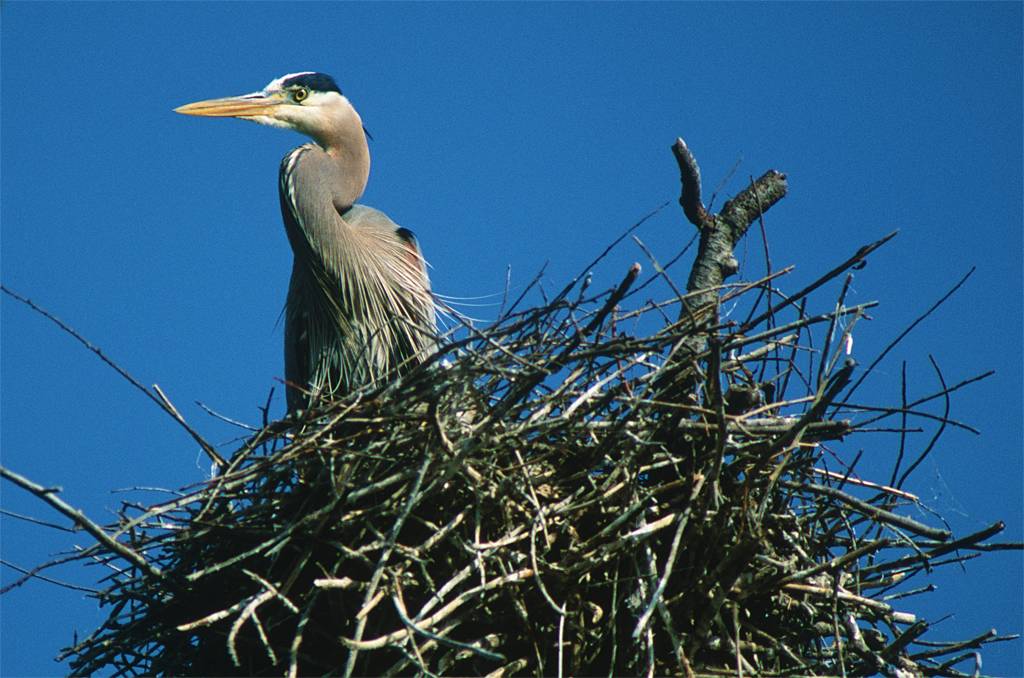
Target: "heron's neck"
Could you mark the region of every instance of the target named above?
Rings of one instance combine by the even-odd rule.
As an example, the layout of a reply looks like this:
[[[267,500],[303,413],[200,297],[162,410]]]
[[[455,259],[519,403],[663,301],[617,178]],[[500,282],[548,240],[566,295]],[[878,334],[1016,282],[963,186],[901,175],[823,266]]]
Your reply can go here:
[[[290,152],[282,162],[280,187],[286,227],[298,263],[302,253],[311,249],[321,261],[335,261],[344,256],[344,244],[352,235],[346,221],[341,217],[362,195],[367,183],[370,165],[368,146],[360,117],[343,97],[335,109],[324,112],[330,117],[331,125],[319,125],[315,139],[317,143],[304,145]]]
[[[350,207],[363,194],[368,181],[370,166],[370,156],[366,137],[360,117],[353,107],[345,100],[334,115],[336,123],[329,133],[321,135],[317,138],[318,145],[322,148],[327,157],[322,168],[330,173],[328,180],[332,190],[335,207],[340,210]]]

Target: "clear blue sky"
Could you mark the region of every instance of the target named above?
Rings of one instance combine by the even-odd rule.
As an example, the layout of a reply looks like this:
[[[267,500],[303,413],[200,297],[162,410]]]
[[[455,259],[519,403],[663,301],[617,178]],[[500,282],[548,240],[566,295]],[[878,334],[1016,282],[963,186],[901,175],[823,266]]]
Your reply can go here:
[[[791,193],[767,218],[774,265],[799,265],[784,287],[794,290],[862,245],[897,227],[902,234],[857,273],[850,301],[882,300],[872,322],[857,326],[854,355],[864,364],[972,265],[979,269],[965,288],[890,356],[859,395],[872,403],[898,402],[900,361],[908,360],[912,396],[937,389],[926,355],[933,354],[951,382],[994,368],[998,375],[953,396],[954,416],[983,430],[982,437],[951,429],[908,486],[963,534],[1004,518],[1009,540],[1022,537],[1022,115],[1021,4],[457,4],[56,4],[2,3],[2,281],[56,312],[147,384],[159,383],[195,427],[230,451],[235,432],[204,414],[195,401],[251,423],[282,370],[279,323],[292,258],[279,219],[276,181],[279,158],[303,139],[294,134],[240,122],[186,118],[170,111],[189,100],[254,91],[278,75],[304,69],[333,73],[375,137],[370,187],[362,202],[382,209],[421,238],[437,291],[458,297],[501,292],[509,265],[514,286],[523,286],[546,260],[550,285],[560,285],[635,220],[678,195],[678,176],[668,145],[682,134],[700,159],[708,193],[741,161],[725,195],[771,166],[789,174]],[[154,499],[110,490],[138,486],[176,487],[201,479],[206,469],[194,445],[174,423],[66,335],[6,298],[2,302],[2,463],[45,484],[64,486],[64,497],[104,522],[124,498]],[[935,637],[963,638],[994,626],[1004,633],[1021,632],[1022,564],[1020,553],[997,553],[934,576],[939,593],[899,604],[940,623]],[[3,598],[0,671],[4,676],[63,674],[52,658],[73,636],[92,630],[106,614],[80,594],[35,582]],[[89,539],[2,519],[3,558],[25,567]],[[693,230],[673,203],[640,229],[644,242],[667,259]],[[887,479],[897,440],[881,435],[856,437],[841,453],[866,452],[860,472]],[[1023,672],[1020,642],[988,649],[985,670],[1005,676]],[[0,490],[7,510],[56,519],[40,502],[6,483]],[[611,285],[642,252],[625,246],[599,268],[596,282]],[[737,250],[752,278],[764,270],[756,240]],[[56,573],[67,580],[90,585],[102,573],[97,567]]]

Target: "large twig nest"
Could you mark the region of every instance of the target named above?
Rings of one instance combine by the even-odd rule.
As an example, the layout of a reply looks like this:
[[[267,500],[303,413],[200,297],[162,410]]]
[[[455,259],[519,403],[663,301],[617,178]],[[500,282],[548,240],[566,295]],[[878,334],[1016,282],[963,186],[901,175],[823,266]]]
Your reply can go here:
[[[783,176],[770,172],[713,216],[700,205],[699,172],[684,146],[676,146],[684,183],[683,208],[701,229],[701,247],[687,290],[660,302],[639,302],[640,267],[634,266],[617,287],[593,295],[583,277],[540,308],[510,311],[487,330],[467,329],[435,360],[385,388],[360,392],[264,429],[228,458],[216,477],[171,502],[125,512],[114,536],[143,561],[116,570],[103,597],[111,616],[95,633],[66,651],[75,673],[207,675],[561,674],[958,675],[953,665],[989,639],[987,634],[957,644],[922,640],[929,625],[886,600],[895,586],[939,562],[956,561],[999,528],[953,541],[949,532],[908,518],[899,508],[918,500],[901,489],[861,478],[827,448],[870,422],[873,415],[843,402],[855,365],[846,355],[846,341],[869,305],[845,307],[845,288],[815,316],[805,310],[807,295],[859,263],[883,241],[867,246],[812,285],[786,297],[776,289],[775,276],[726,286],[735,242],[786,189]],[[723,299],[749,310],[746,322],[720,323],[717,312]],[[125,557],[100,550],[108,563]]]

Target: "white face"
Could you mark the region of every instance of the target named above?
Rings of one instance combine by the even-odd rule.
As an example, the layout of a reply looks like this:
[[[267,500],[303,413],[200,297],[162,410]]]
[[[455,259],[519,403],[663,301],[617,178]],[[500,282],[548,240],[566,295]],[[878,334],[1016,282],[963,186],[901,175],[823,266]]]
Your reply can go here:
[[[263,116],[253,116],[248,119],[265,125],[295,130],[312,137],[317,138],[330,128],[331,121],[338,119],[339,113],[355,113],[348,99],[335,91],[318,92],[296,84],[284,86],[283,83],[299,75],[304,75],[312,72],[303,72],[284,75],[269,82],[262,91],[244,96],[255,98],[280,100],[282,104],[273,108],[273,115]]]

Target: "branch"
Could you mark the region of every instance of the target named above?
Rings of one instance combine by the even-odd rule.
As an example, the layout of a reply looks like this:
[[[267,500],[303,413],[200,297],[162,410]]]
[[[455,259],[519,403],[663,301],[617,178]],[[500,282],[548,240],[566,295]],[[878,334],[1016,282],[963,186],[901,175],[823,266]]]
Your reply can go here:
[[[678,138],[671,148],[680,170],[681,193],[679,201],[688,220],[700,229],[699,247],[687,284],[687,295],[681,298],[679,321],[690,319],[696,329],[713,325],[717,319],[718,289],[726,278],[737,272],[739,265],[733,253],[734,248],[755,220],[760,219],[764,212],[784,197],[787,191],[786,176],[771,169],[725,204],[718,214],[710,215],[701,202],[700,169],[693,154],[682,139]],[[704,333],[694,331],[678,345],[670,357],[671,361],[688,363],[705,350],[707,342]],[[687,393],[693,388],[695,377],[690,374],[681,382],[665,385],[678,393]]]
[[[732,251],[752,224],[768,209],[784,197],[787,191],[786,176],[774,170],[770,170],[725,204],[720,214],[706,218],[701,228],[701,238],[698,253],[687,284],[687,291],[692,293],[702,290],[712,290],[722,284],[725,279],[737,272],[739,266]],[[717,297],[712,291],[707,294],[697,295],[685,304],[681,317],[714,303]],[[684,183],[683,196],[688,196],[685,175],[680,178]]]
[[[152,565],[144,558],[136,552],[110,537],[103,528],[92,521],[79,510],[71,506],[55,495],[60,488],[49,488],[39,485],[28,479],[0,465],[0,476],[33,493],[85,530],[110,550],[154,577],[162,579],[164,576],[160,569]]]
[[[103,353],[101,349],[86,339],[74,329],[52,314],[29,299],[18,294],[5,286],[0,285],[0,290],[30,308],[55,324],[78,341],[89,350],[96,354],[101,360],[113,369],[133,386],[143,393],[180,424],[200,446],[207,455],[222,469],[227,466],[226,461],[215,451],[211,445],[189,426],[173,406],[157,388],[156,395],[137,380],[128,372]]]
[[[681,137],[671,146],[679,166],[682,187],[679,202],[683,209],[684,213],[691,223],[700,230],[704,228],[709,216],[701,200],[701,189],[700,170],[695,158]]]

